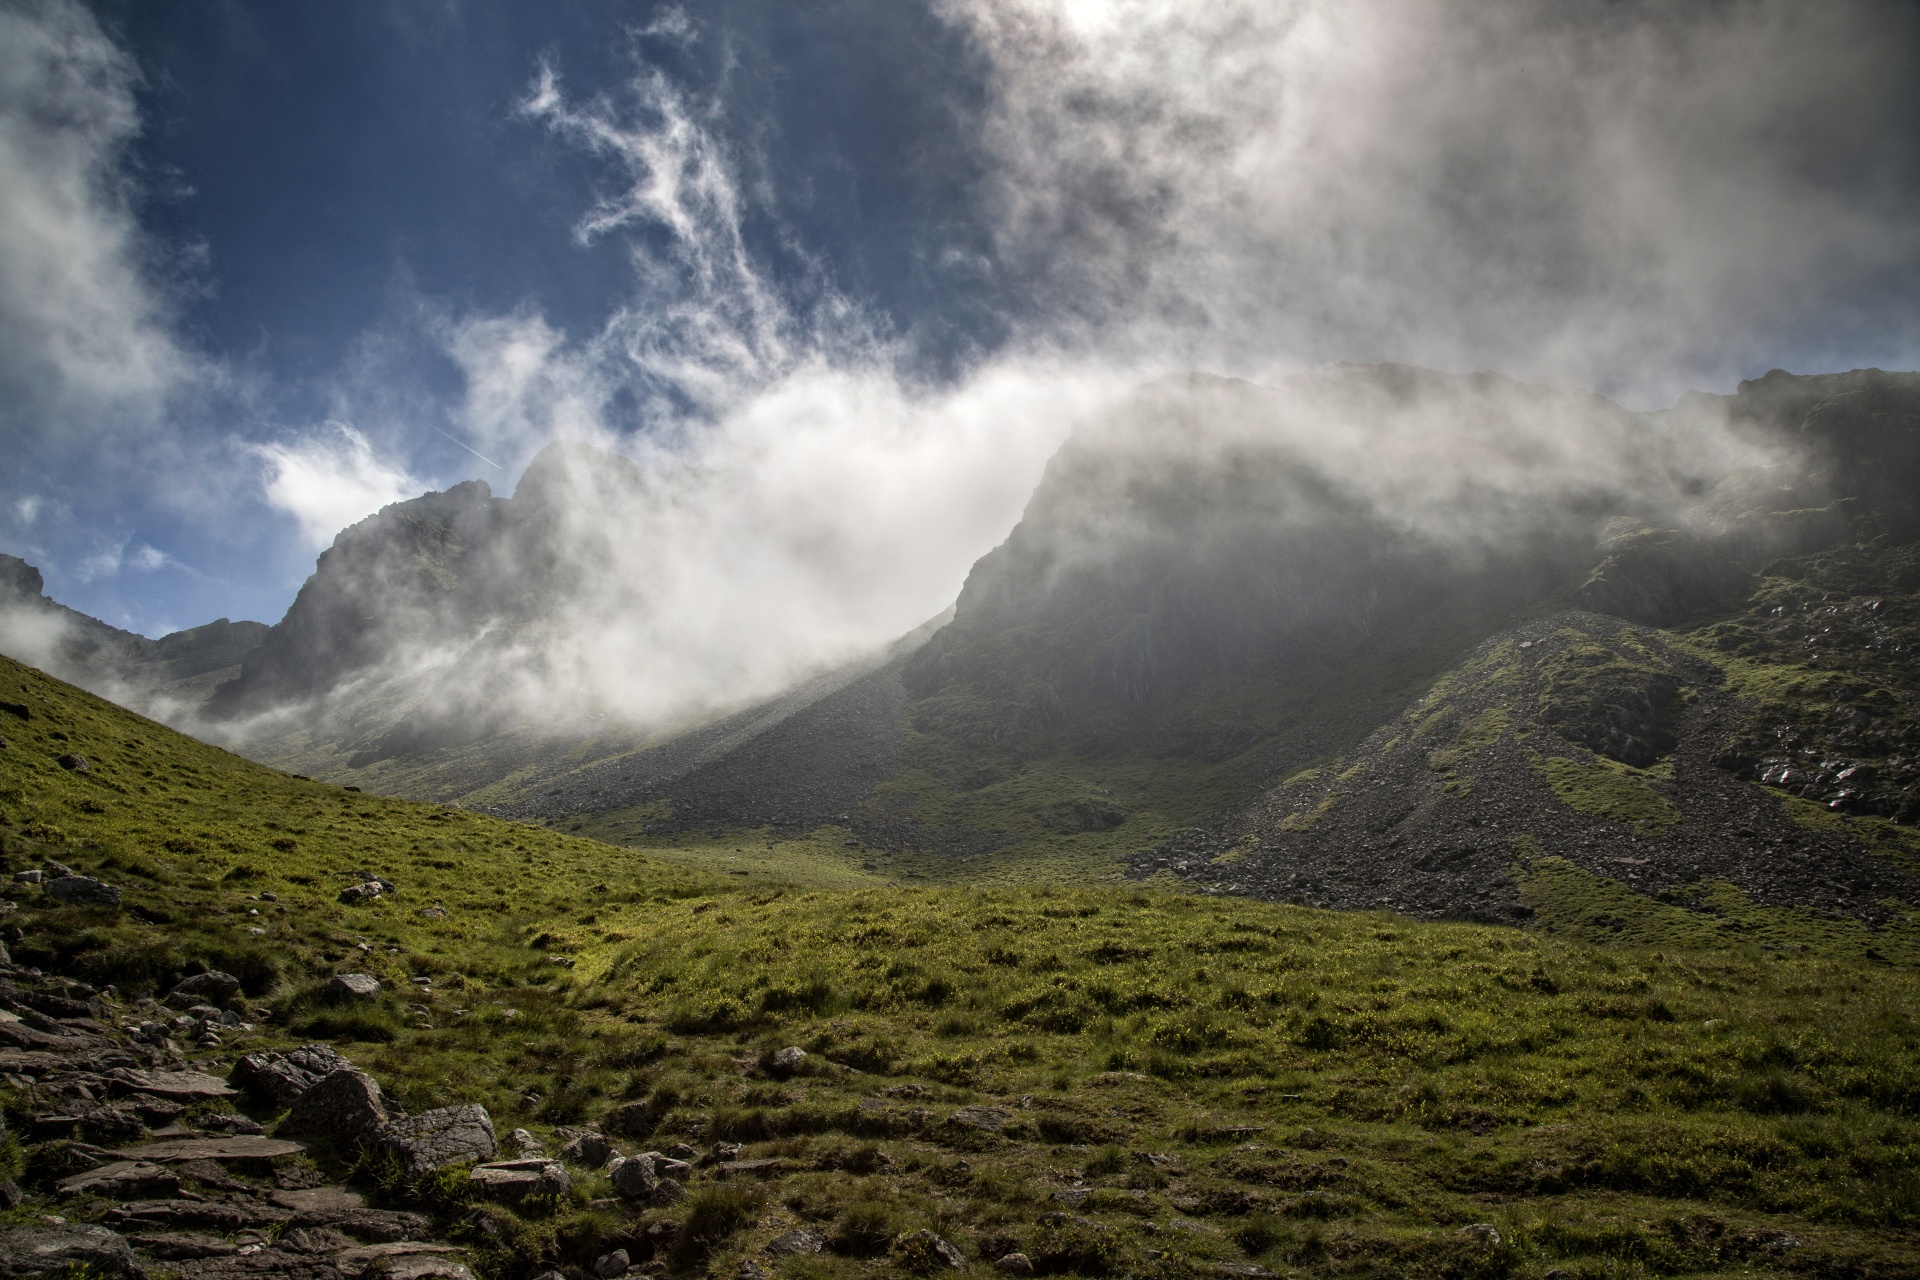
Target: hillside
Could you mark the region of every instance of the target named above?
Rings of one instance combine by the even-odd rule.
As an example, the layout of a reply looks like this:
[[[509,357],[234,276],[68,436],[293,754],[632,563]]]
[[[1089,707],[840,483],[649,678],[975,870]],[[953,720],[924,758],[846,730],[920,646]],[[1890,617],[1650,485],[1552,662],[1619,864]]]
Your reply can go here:
[[[62,865],[119,887],[120,908],[68,905],[17,879],[7,890],[8,988],[45,1003],[30,967],[100,1004],[76,1044],[180,1015],[144,1002],[208,967],[236,975],[235,1024],[148,1045],[156,1063],[224,1074],[240,1055],[330,1041],[409,1111],[474,1102],[548,1152],[621,1109],[620,1151],[681,1151],[690,1162],[683,1198],[656,1205],[624,1198],[603,1173],[572,1164],[564,1191],[504,1202],[480,1191],[461,1166],[414,1180],[311,1137],[306,1154],[170,1165],[179,1191],[136,1203],[55,1185],[100,1157],[83,1137],[115,1116],[119,1144],[162,1123],[155,1113],[105,1106],[19,1050],[2,1098],[17,1139],[5,1158],[26,1196],[0,1225],[109,1222],[164,1250],[178,1276],[347,1275],[374,1249],[335,1229],[290,1226],[285,1189],[353,1176],[375,1206],[337,1219],[355,1231],[418,1220],[486,1277],[579,1276],[618,1248],[671,1274],[850,1276],[944,1266],[929,1232],[972,1267],[1082,1275],[1908,1275],[1916,1273],[1920,932],[1908,917],[1865,926],[1716,890],[1720,928],[1546,858],[1520,884],[1548,932],[1417,921],[1140,889],[840,889],[693,873],[627,851],[443,807],[380,798],[279,774],[191,740],[17,664],[0,661],[0,840],[11,871]],[[167,1135],[235,1132],[234,1109],[272,1128],[280,1108],[249,1094],[171,1110]],[[331,1003],[320,985],[333,972],[367,973],[383,985],[375,998]],[[368,873],[392,888],[353,906],[338,899]],[[405,1243],[384,1265],[449,1264]],[[1596,901],[1613,908],[1618,932],[1587,918]],[[201,1222],[169,1233],[126,1223]]]
[[[46,597],[41,571],[16,556],[0,554],[0,652],[33,664],[108,697],[164,717],[198,708],[218,685],[239,676],[244,658],[266,638],[269,628],[262,623],[221,620],[154,639],[118,629]]]

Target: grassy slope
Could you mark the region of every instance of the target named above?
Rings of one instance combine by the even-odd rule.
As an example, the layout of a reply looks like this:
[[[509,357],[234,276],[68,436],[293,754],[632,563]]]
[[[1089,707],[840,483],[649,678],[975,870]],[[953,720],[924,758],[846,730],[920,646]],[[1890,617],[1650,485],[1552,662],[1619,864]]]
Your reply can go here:
[[[1225,1260],[1309,1275],[1586,1276],[1920,1274],[1920,1040],[1914,971],[1826,943],[1820,923],[1726,905],[1751,928],[1703,930],[1696,918],[1544,864],[1536,872],[1544,931],[1425,925],[1150,890],[778,888],[769,873],[717,877],[550,832],[296,780],[200,745],[10,662],[0,665],[0,700],[27,705],[30,721],[0,715],[0,836],[14,868],[55,857],[124,886],[127,914],[47,908],[35,890],[15,889],[8,938],[24,963],[62,961],[133,996],[200,960],[239,971],[274,1018],[230,1050],[331,1035],[413,1107],[478,1099],[504,1128],[594,1120],[617,1099],[651,1098],[662,1118],[653,1142],[735,1140],[790,1161],[785,1177],[748,1187],[698,1182],[688,1207],[638,1216],[585,1203],[605,1186],[585,1178],[576,1200],[472,1226],[453,1183],[389,1190],[444,1212],[497,1275],[529,1275],[536,1254],[582,1262],[662,1217],[679,1221],[675,1270],[724,1273],[778,1231],[808,1223],[835,1242],[830,1253],[781,1265],[790,1276],[868,1275],[896,1232],[926,1224],[977,1258],[1019,1246],[1052,1271],[1188,1275]],[[350,1013],[317,1002],[314,982],[337,968],[371,971],[401,992],[415,974],[435,979],[424,1020],[394,997]],[[365,909],[334,902],[343,874],[364,866],[399,883],[397,899]],[[759,1054],[790,1042],[809,1047],[817,1070],[777,1083],[752,1069]],[[1012,1114],[1003,1137],[957,1128],[946,1117],[963,1103],[998,1103]],[[1090,1191],[1067,1222],[1042,1221],[1074,1187]],[[70,750],[95,762],[83,776],[52,762]],[[1495,1223],[1499,1246],[1460,1227]],[[861,855],[825,846],[822,867]]]

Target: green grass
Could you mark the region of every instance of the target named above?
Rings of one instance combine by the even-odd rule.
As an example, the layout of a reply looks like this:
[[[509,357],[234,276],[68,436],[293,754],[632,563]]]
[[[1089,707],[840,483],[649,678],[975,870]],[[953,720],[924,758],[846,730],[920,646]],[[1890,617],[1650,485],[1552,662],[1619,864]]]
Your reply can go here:
[[[831,1242],[828,1253],[777,1265],[793,1278],[896,1274],[925,1261],[904,1238],[927,1227],[980,1263],[1018,1248],[1050,1274],[1188,1276],[1249,1262],[1296,1276],[1888,1276],[1920,1274],[1920,988],[1913,922],[1885,931],[1749,906],[1724,889],[1661,903],[1542,859],[1516,871],[1542,922],[1535,932],[1338,913],[1123,887],[918,886],[838,832],[773,847],[729,838],[648,855],[530,827],[303,782],[191,741],[12,663],[2,663],[0,699],[30,707],[28,722],[0,715],[0,840],[14,869],[56,858],[122,886],[125,912],[60,908],[22,887],[3,928],[18,961],[69,967],[132,998],[202,964],[232,968],[271,1018],[230,1052],[329,1036],[414,1108],[473,1100],[544,1137],[632,1100],[649,1102],[652,1146],[730,1141],[786,1162],[781,1176],[749,1185],[698,1180],[687,1205],[642,1214],[593,1202],[610,1193],[596,1174],[560,1203],[474,1206],[457,1174],[410,1186],[385,1177],[382,1195],[435,1213],[490,1277],[526,1276],[553,1262],[579,1267],[616,1245],[642,1253],[653,1223],[674,1274],[732,1274],[776,1234],[804,1224]],[[315,985],[337,969],[375,973],[390,994],[352,1014],[320,1000]],[[334,901],[347,874],[365,867],[398,883],[398,897],[364,908]],[[757,1064],[788,1043],[811,1054],[797,1077],[772,1080]],[[1004,1109],[1000,1133],[953,1122],[967,1104]],[[22,1176],[43,1187],[58,1151],[30,1146]],[[53,763],[70,750],[95,762],[85,775]],[[693,870],[732,857],[746,877]]]
[[[1681,823],[1684,817],[1676,807],[1650,785],[1648,779],[1657,775],[1584,751],[1580,757],[1534,754],[1529,762],[1548,782],[1558,798],[1576,811],[1608,820],[1657,828]]]

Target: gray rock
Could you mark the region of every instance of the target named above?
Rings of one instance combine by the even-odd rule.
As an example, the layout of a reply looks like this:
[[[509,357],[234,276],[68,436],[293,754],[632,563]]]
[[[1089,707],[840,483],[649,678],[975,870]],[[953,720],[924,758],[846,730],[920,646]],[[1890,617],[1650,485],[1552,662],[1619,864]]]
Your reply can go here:
[[[488,1112],[480,1105],[465,1105],[431,1110],[414,1117],[392,1121],[381,1130],[374,1144],[376,1150],[397,1160],[410,1176],[417,1176],[468,1160],[487,1161],[497,1153],[495,1132]]]
[[[45,893],[63,904],[118,908],[121,902],[121,891],[92,877],[67,874],[45,884]]]
[[[507,1135],[506,1144],[522,1157],[530,1157],[544,1154],[543,1148],[537,1138],[529,1131],[523,1128],[516,1128]]]
[[[355,1145],[372,1139],[387,1125],[389,1117],[380,1088],[371,1078],[356,1070],[348,1069],[333,1072],[300,1096],[279,1126],[278,1133],[319,1137],[341,1146]]]
[[[1004,1255],[994,1263],[995,1267],[1006,1274],[1016,1276],[1031,1276],[1035,1274],[1035,1265],[1027,1254],[1020,1252],[1015,1252]]]
[[[382,888],[378,882],[368,881],[346,887],[338,894],[338,902],[351,905],[373,900],[382,896]]]
[[[13,878],[16,883],[27,884],[40,884],[45,877],[43,872],[38,869],[31,869],[15,873]]]
[[[83,756],[76,753],[69,753],[57,757],[57,763],[63,768],[73,772],[84,773],[90,772],[90,762]]]
[[[344,999],[371,999],[377,997],[382,985],[370,975],[355,973],[333,975],[323,987],[323,993],[330,997]]]
[[[749,1258],[742,1261],[736,1275],[736,1280],[770,1280],[769,1273],[757,1263]]]
[[[101,1226],[88,1224],[64,1224],[16,1228],[0,1231],[0,1275],[9,1278],[61,1274],[88,1269],[96,1275],[137,1277],[145,1275],[125,1238]]]
[[[123,1200],[171,1197],[180,1190],[180,1178],[159,1165],[144,1161],[122,1160],[66,1178],[57,1185],[62,1196],[93,1195],[116,1200]]]
[[[957,1248],[930,1230],[922,1229],[902,1235],[894,1242],[893,1252],[918,1270],[933,1269],[943,1267],[958,1271],[966,1268],[966,1259]]]
[[[641,1202],[649,1202],[659,1189],[660,1182],[651,1156],[643,1156],[615,1158],[607,1167],[611,1182],[616,1193],[624,1199]]]
[[[630,1256],[625,1249],[617,1249],[595,1260],[592,1268],[594,1275],[602,1280],[609,1280],[627,1275],[630,1268]]]
[[[233,1083],[278,1108],[289,1107],[311,1087],[335,1071],[354,1069],[350,1062],[328,1046],[313,1043],[286,1054],[256,1053],[246,1055],[237,1062],[230,1076]]]
[[[691,1178],[693,1166],[687,1161],[667,1156],[657,1152],[645,1153],[653,1162],[655,1172],[658,1177],[684,1183]]]
[[[184,978],[174,989],[174,994],[198,997],[211,1001],[220,1002],[231,998],[239,992],[241,984],[236,976],[217,970],[210,971]]]
[[[1499,1246],[1502,1242],[1502,1235],[1492,1223],[1476,1223],[1461,1227],[1458,1234],[1477,1240],[1490,1248]]]
[[[783,1077],[792,1075],[801,1069],[808,1056],[805,1050],[797,1046],[787,1046],[773,1053],[768,1060],[768,1069],[770,1073]]]
[[[534,1194],[563,1196],[571,1187],[571,1177],[559,1162],[540,1158],[476,1165],[468,1178],[482,1193],[492,1198],[513,1202]]]
[[[1002,1108],[987,1106],[967,1106],[954,1111],[948,1119],[955,1126],[997,1133],[1003,1132],[1012,1118],[1012,1113]]]
[[[768,1243],[766,1251],[775,1256],[819,1254],[823,1249],[825,1241],[821,1237],[805,1230],[797,1229],[782,1234]]]
[[[558,1153],[560,1159],[590,1170],[600,1169],[616,1154],[612,1143],[601,1133],[589,1131],[577,1135],[567,1142]]]

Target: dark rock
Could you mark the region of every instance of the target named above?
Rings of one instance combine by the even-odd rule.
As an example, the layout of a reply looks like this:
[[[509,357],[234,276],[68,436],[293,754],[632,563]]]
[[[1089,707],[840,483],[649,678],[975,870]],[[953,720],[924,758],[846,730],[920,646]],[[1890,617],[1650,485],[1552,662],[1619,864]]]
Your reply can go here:
[[[1003,1255],[994,1264],[997,1269],[1008,1275],[1025,1277],[1034,1275],[1036,1270],[1035,1265],[1027,1254],[1020,1252],[1014,1252]]]
[[[117,1200],[169,1197],[176,1194],[181,1186],[179,1177],[156,1164],[141,1161],[119,1161],[62,1180],[57,1186],[62,1196],[91,1195]]]
[[[84,1270],[100,1276],[145,1276],[127,1241],[112,1230],[93,1224],[61,1224],[0,1230],[0,1277],[20,1277],[65,1274]]]
[[[131,1244],[162,1261],[178,1261],[235,1255],[239,1246],[216,1237],[194,1233],[149,1233],[130,1237]]]
[[[596,1259],[592,1267],[594,1275],[602,1280],[609,1280],[627,1275],[630,1267],[630,1257],[626,1249],[618,1249]]]
[[[203,998],[215,1002],[224,1002],[238,993],[241,986],[240,979],[230,974],[215,969],[204,973],[190,976],[176,985],[173,993]]]
[[[908,1269],[918,1272],[934,1271],[939,1269],[964,1270],[966,1266],[965,1258],[956,1247],[930,1230],[922,1229],[901,1236],[893,1243],[892,1253]]]
[[[57,763],[63,768],[72,772],[85,773],[90,772],[90,763],[85,757],[76,753],[69,753],[57,757]]]
[[[484,1195],[512,1203],[533,1194],[563,1196],[571,1187],[571,1177],[557,1161],[536,1158],[476,1165],[468,1178]]]
[[[497,1154],[497,1144],[491,1119],[485,1108],[476,1104],[435,1109],[414,1117],[391,1121],[379,1134],[375,1149],[399,1162],[409,1176],[417,1176],[468,1160],[485,1161]]]
[[[612,1186],[617,1194],[630,1201],[647,1202],[659,1191],[660,1183],[652,1157],[645,1155],[633,1157],[615,1158],[607,1168]]]
[[[772,1177],[784,1172],[786,1166],[784,1161],[776,1157],[750,1160],[738,1160],[715,1166],[714,1177],[723,1180],[750,1177]]]
[[[351,1146],[371,1139],[385,1127],[389,1119],[383,1096],[377,1083],[363,1073],[350,1069],[335,1071],[301,1095],[279,1126],[279,1133],[319,1137],[341,1146]]]
[[[121,903],[121,891],[92,877],[73,875],[67,875],[55,879],[45,885],[45,893],[63,904],[117,908]]]
[[[230,1077],[234,1083],[277,1108],[289,1107],[307,1090],[335,1071],[353,1069],[350,1062],[328,1046],[313,1043],[286,1054],[264,1053],[249,1054],[238,1060]]]
[[[588,1130],[573,1137],[559,1151],[559,1158],[590,1170],[602,1168],[616,1153],[612,1143],[602,1134]]]

